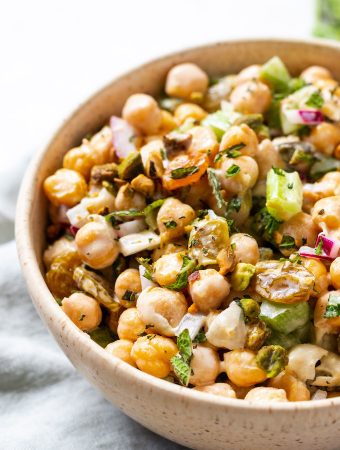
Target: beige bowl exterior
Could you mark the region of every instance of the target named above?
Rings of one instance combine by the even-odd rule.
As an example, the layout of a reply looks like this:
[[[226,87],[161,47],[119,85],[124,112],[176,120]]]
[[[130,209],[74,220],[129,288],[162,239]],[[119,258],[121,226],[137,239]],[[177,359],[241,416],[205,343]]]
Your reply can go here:
[[[136,69],[116,80],[95,95],[75,112],[57,132],[47,147],[34,158],[22,183],[17,210],[16,231],[17,245],[23,273],[36,309],[62,349],[78,370],[109,400],[136,421],[162,436],[192,448],[206,450],[270,450],[274,449],[307,450],[338,450],[340,446],[340,398],[319,401],[282,404],[252,404],[246,401],[227,399],[187,389],[153,377],[135,369],[106,352],[75,326],[62,311],[53,298],[46,285],[43,277],[42,252],[45,246],[44,233],[46,221],[46,203],[42,190],[42,181],[61,165],[63,154],[73,146],[78,144],[84,135],[99,128],[113,114],[120,114],[125,99],[134,92],[158,93],[163,85],[166,73],[173,65],[182,62],[195,62],[211,75],[236,72],[249,64],[262,63],[274,55],[280,55],[294,75],[306,67],[317,64],[329,68],[336,78],[340,80],[340,45],[325,41],[299,41],[261,40],[227,42],[187,50],[155,61]]]

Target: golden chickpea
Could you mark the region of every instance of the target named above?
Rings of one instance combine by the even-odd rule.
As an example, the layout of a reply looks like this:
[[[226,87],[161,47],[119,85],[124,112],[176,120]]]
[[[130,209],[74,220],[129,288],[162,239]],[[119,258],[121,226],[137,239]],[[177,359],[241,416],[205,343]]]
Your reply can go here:
[[[122,111],[122,117],[132,125],[146,135],[156,134],[159,130],[162,124],[162,116],[160,108],[154,98],[146,94],[132,94],[127,100]]]
[[[285,166],[284,162],[281,157],[278,150],[269,139],[264,139],[258,146],[258,150],[255,156],[255,159],[258,165],[259,173],[258,180],[266,180],[267,174],[272,167],[284,168]]]
[[[247,67],[240,71],[238,75],[236,77],[234,81],[234,85],[238,85],[243,83],[247,81],[258,80],[260,75],[261,66],[256,64]]]
[[[301,258],[303,262],[304,267],[312,273],[315,277],[315,282],[313,291],[315,295],[319,295],[327,290],[329,285],[327,268],[325,266],[323,262],[316,259],[310,258]]]
[[[135,361],[134,360],[131,356],[131,351],[133,346],[133,342],[129,340],[125,339],[119,339],[107,345],[105,349],[107,351],[112,355],[120,359],[134,367],[136,367]]]
[[[304,209],[310,210],[316,202],[322,198],[327,197],[340,195],[340,172],[329,172],[322,177],[318,182],[312,183],[306,183],[303,188],[303,193]]]
[[[250,390],[245,397],[245,400],[256,402],[288,402],[287,398],[286,393],[283,389],[278,389],[271,387],[257,387]]]
[[[275,377],[269,380],[268,386],[273,388],[282,389],[286,392],[287,399],[292,402],[299,401],[306,401],[310,400],[310,392],[306,385],[303,381],[299,380],[291,374],[285,373],[284,371]]]
[[[197,345],[196,348],[193,348],[193,354],[190,365],[192,369],[193,373],[190,378],[190,384],[197,386],[211,385],[215,380],[221,371],[221,363],[218,355],[216,351],[211,348],[201,345]]]
[[[63,168],[70,169],[76,171],[83,175],[85,179],[89,179],[92,167],[97,164],[96,163],[95,155],[88,141],[84,141],[82,145],[78,147],[73,148],[66,153],[63,159]],[[101,165],[104,162],[100,162]]]
[[[196,119],[194,120],[201,121],[207,114],[205,110],[204,112],[204,109],[197,105],[192,103],[183,103],[178,106],[175,111],[174,114],[175,117],[180,124],[184,123],[186,119],[191,118]]]
[[[338,257],[331,263],[330,268],[330,273],[331,283],[335,289],[340,289],[340,257]]]
[[[136,341],[141,334],[145,331],[145,325],[140,318],[138,314],[137,308],[129,308],[122,312],[119,318],[118,324],[117,333],[120,339],[127,339],[132,341]]]
[[[167,287],[166,286],[175,282],[178,275],[182,267],[183,261],[183,254],[178,252],[176,253],[172,253],[162,256],[155,262],[154,267],[154,271],[153,276],[155,281],[161,286]]]
[[[113,154],[112,131],[109,126],[104,126],[98,133],[94,134],[90,140],[90,144],[93,150],[96,155],[96,161],[105,161],[102,163],[96,162],[96,165],[102,164],[106,163],[111,162]]]
[[[227,383],[216,383],[206,386],[198,386],[192,389],[199,391],[227,398],[236,398],[236,394],[233,388]]]
[[[230,97],[230,101],[234,107],[235,110],[240,112],[244,114],[263,113],[268,109],[271,103],[272,96],[269,87],[263,83],[259,81],[246,81],[236,87],[232,92]]]
[[[327,330],[328,333],[333,334],[338,334],[340,331],[340,317],[328,318],[324,317],[328,303],[330,292],[326,292],[318,298],[315,306],[314,313],[314,325],[318,328]],[[335,291],[331,291],[336,294],[340,295],[340,290]]]
[[[310,66],[303,71],[300,76],[306,83],[310,83],[313,84],[317,81],[322,80],[327,80],[332,79],[332,76],[329,70],[321,66]]]
[[[257,152],[258,148],[258,141],[257,137],[255,133],[247,124],[242,124],[238,126],[235,125],[229,128],[223,136],[220,145],[220,151],[227,149],[235,145],[243,144],[245,145],[240,151],[242,155],[255,156]]]
[[[44,184],[44,190],[49,201],[55,205],[64,205],[71,207],[80,202],[82,198],[86,195],[87,189],[86,181],[82,175],[76,171],[63,168],[58,170],[52,175],[45,179]]]
[[[214,132],[210,128],[201,126],[196,126],[192,128],[187,132],[192,136],[191,145],[190,143],[189,151],[203,153],[208,153],[212,155],[215,155],[218,149],[218,144],[216,136]]]
[[[77,249],[74,240],[70,240],[65,237],[62,237],[49,246],[45,251],[43,256],[44,264],[48,270],[54,259],[71,253],[76,253]]]
[[[126,300],[129,301],[129,298],[123,298],[126,297],[130,297],[132,301],[137,299],[137,295],[142,291],[141,282],[139,272],[137,269],[130,268],[123,271],[117,278],[115,284],[115,293],[119,300],[120,301]]]
[[[100,307],[96,300],[89,296],[79,292],[75,292],[68,297],[66,297],[62,300],[62,304],[61,308],[77,327],[84,331],[92,331],[98,327],[102,319],[102,312]]]
[[[323,122],[318,125],[312,128],[311,134],[305,139],[316,147],[316,149],[328,156],[331,156],[334,151],[336,147],[340,142],[340,127],[337,125],[325,122]]]
[[[116,259],[119,253],[119,248],[116,231],[112,227],[102,216],[92,215],[94,216],[90,216],[90,221],[79,230],[76,235],[75,240],[78,252],[84,263],[95,269],[102,269],[112,264]]]
[[[180,292],[178,292],[159,287],[150,287],[143,290],[139,296],[137,302],[137,309],[140,319],[146,324],[150,326],[158,332],[166,336],[175,336],[175,329],[187,311],[187,303],[184,295]]]
[[[295,240],[296,246],[299,247],[303,245],[314,246],[319,231],[318,229],[313,221],[312,216],[308,214],[303,212],[299,212],[291,218],[282,224],[280,226],[278,230],[275,234],[275,240],[277,244],[280,244],[284,235],[292,236]],[[291,254],[293,250],[286,252],[281,252],[284,254]]]
[[[170,362],[171,358],[177,354],[178,350],[176,344],[169,338],[157,335],[146,335],[148,336],[139,337],[133,345],[131,353],[132,358],[134,359],[138,368],[142,371],[157,377],[160,378],[165,378],[169,373],[171,369]]]
[[[165,110],[161,110],[162,120],[160,132],[160,134],[165,134],[171,131],[176,128],[179,124],[177,120],[170,112]]]
[[[259,172],[259,169],[255,159],[249,156],[240,156],[236,158],[223,157],[220,161],[219,166],[219,177],[221,185],[228,195],[232,196],[236,194],[241,194],[254,186],[257,180]],[[232,176],[228,176],[229,173],[235,165],[238,167],[238,173]]]
[[[207,74],[195,64],[189,63],[183,63],[175,66],[168,72],[165,85],[165,90],[168,95],[186,99],[191,99],[196,94],[204,94],[208,87],[209,80]]]
[[[258,261],[260,257],[259,248],[257,243],[255,239],[251,236],[247,234],[243,233],[234,233],[230,238],[230,244],[232,247],[234,252],[235,264],[240,263],[246,263],[255,265]]]
[[[315,203],[311,213],[314,223],[319,227],[326,230],[327,229],[340,229],[340,195],[320,199],[320,200]]]
[[[146,204],[145,197],[139,192],[138,192],[131,187],[130,184],[123,184],[119,189],[116,198],[115,202],[116,210],[123,210],[134,209],[141,210],[145,208]]]
[[[193,302],[201,312],[206,313],[219,307],[229,294],[230,286],[226,279],[214,269],[198,270],[199,277],[189,281],[189,292]]]
[[[185,241],[181,240],[180,241],[173,243],[168,243],[159,248],[154,250],[152,254],[152,261],[156,261],[163,256],[175,253],[186,252],[187,250],[187,244]]]
[[[265,381],[267,378],[265,371],[258,367],[256,363],[256,354],[249,350],[233,350],[224,354],[224,359],[225,369],[228,377],[231,382],[238,386],[245,387],[251,386]]]
[[[192,207],[188,205],[183,203],[179,200],[175,198],[167,198],[161,207],[157,215],[157,222],[158,228],[161,234],[161,238],[164,243],[175,239],[181,236],[185,233],[185,226],[189,225],[193,221],[195,217],[195,212]],[[169,221],[173,221],[176,223],[176,227],[172,228],[167,228],[166,225]]]

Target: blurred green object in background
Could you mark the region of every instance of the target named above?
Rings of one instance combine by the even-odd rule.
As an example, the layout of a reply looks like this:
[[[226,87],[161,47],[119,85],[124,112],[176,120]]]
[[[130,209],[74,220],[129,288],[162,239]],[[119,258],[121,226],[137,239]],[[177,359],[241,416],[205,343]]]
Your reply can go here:
[[[316,18],[314,30],[314,35],[321,37],[340,40],[340,0],[317,0],[316,11]]]

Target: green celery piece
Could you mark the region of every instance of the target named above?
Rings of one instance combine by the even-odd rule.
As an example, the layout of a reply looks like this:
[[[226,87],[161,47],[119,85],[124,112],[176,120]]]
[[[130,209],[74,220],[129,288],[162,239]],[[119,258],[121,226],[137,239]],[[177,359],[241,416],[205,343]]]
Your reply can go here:
[[[306,324],[294,331],[288,334],[281,333],[277,331],[272,330],[270,335],[265,342],[265,345],[280,345],[288,350],[293,347],[300,344],[309,342],[311,334],[311,325],[309,321]]]
[[[310,315],[310,310],[308,302],[301,302],[294,304],[286,304],[267,301],[262,301],[259,318],[264,322],[272,329],[280,333],[288,334],[303,326],[309,321]]]
[[[223,135],[226,131],[231,126],[232,122],[230,113],[226,113],[226,112],[219,110],[214,113],[208,115],[203,119],[201,123],[203,126],[207,126],[211,128],[214,132],[216,136],[219,141],[221,140]]]
[[[260,73],[260,79],[270,84],[274,91],[279,92],[288,92],[289,88],[289,83],[291,79],[290,75],[286,67],[282,61],[278,56],[274,56],[262,66]]]
[[[272,168],[267,174],[266,193],[266,207],[269,213],[277,220],[282,221],[286,221],[288,220],[302,210],[303,192],[303,186],[300,178],[298,172],[293,172],[289,173],[281,169]]]

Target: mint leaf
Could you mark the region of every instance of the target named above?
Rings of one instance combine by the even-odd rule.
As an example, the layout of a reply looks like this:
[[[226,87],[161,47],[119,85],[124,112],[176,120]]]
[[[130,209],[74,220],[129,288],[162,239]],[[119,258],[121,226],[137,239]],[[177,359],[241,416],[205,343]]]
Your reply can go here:
[[[225,174],[226,177],[232,177],[239,173],[241,169],[239,168],[241,167],[235,164],[232,164],[227,170]]]
[[[189,334],[189,330],[188,329],[184,329],[177,338],[177,346],[182,357],[183,361],[189,363],[191,359],[192,355],[192,342]]]
[[[188,363],[187,363],[183,360],[181,356],[177,355],[173,357],[172,357],[170,361],[173,368],[175,374],[183,386],[188,386],[191,373],[191,369]]]
[[[199,168],[196,166],[193,166],[189,167],[185,167],[179,168],[172,170],[170,175],[172,179],[181,179],[191,175],[197,172],[198,172]]]
[[[196,266],[196,262],[187,256],[183,256],[183,261],[181,269],[177,277],[175,282],[165,286],[167,289],[176,290],[180,290],[184,289],[187,285],[188,281],[188,277],[194,270]]]
[[[339,317],[340,315],[340,295],[336,293],[330,293],[328,300],[328,305],[326,306],[326,310],[324,316],[326,318],[332,318]]]
[[[136,261],[145,268],[144,278],[149,279],[147,280],[153,281],[152,275],[153,269],[152,264],[150,264],[151,259],[149,258],[138,257],[137,256]]]

